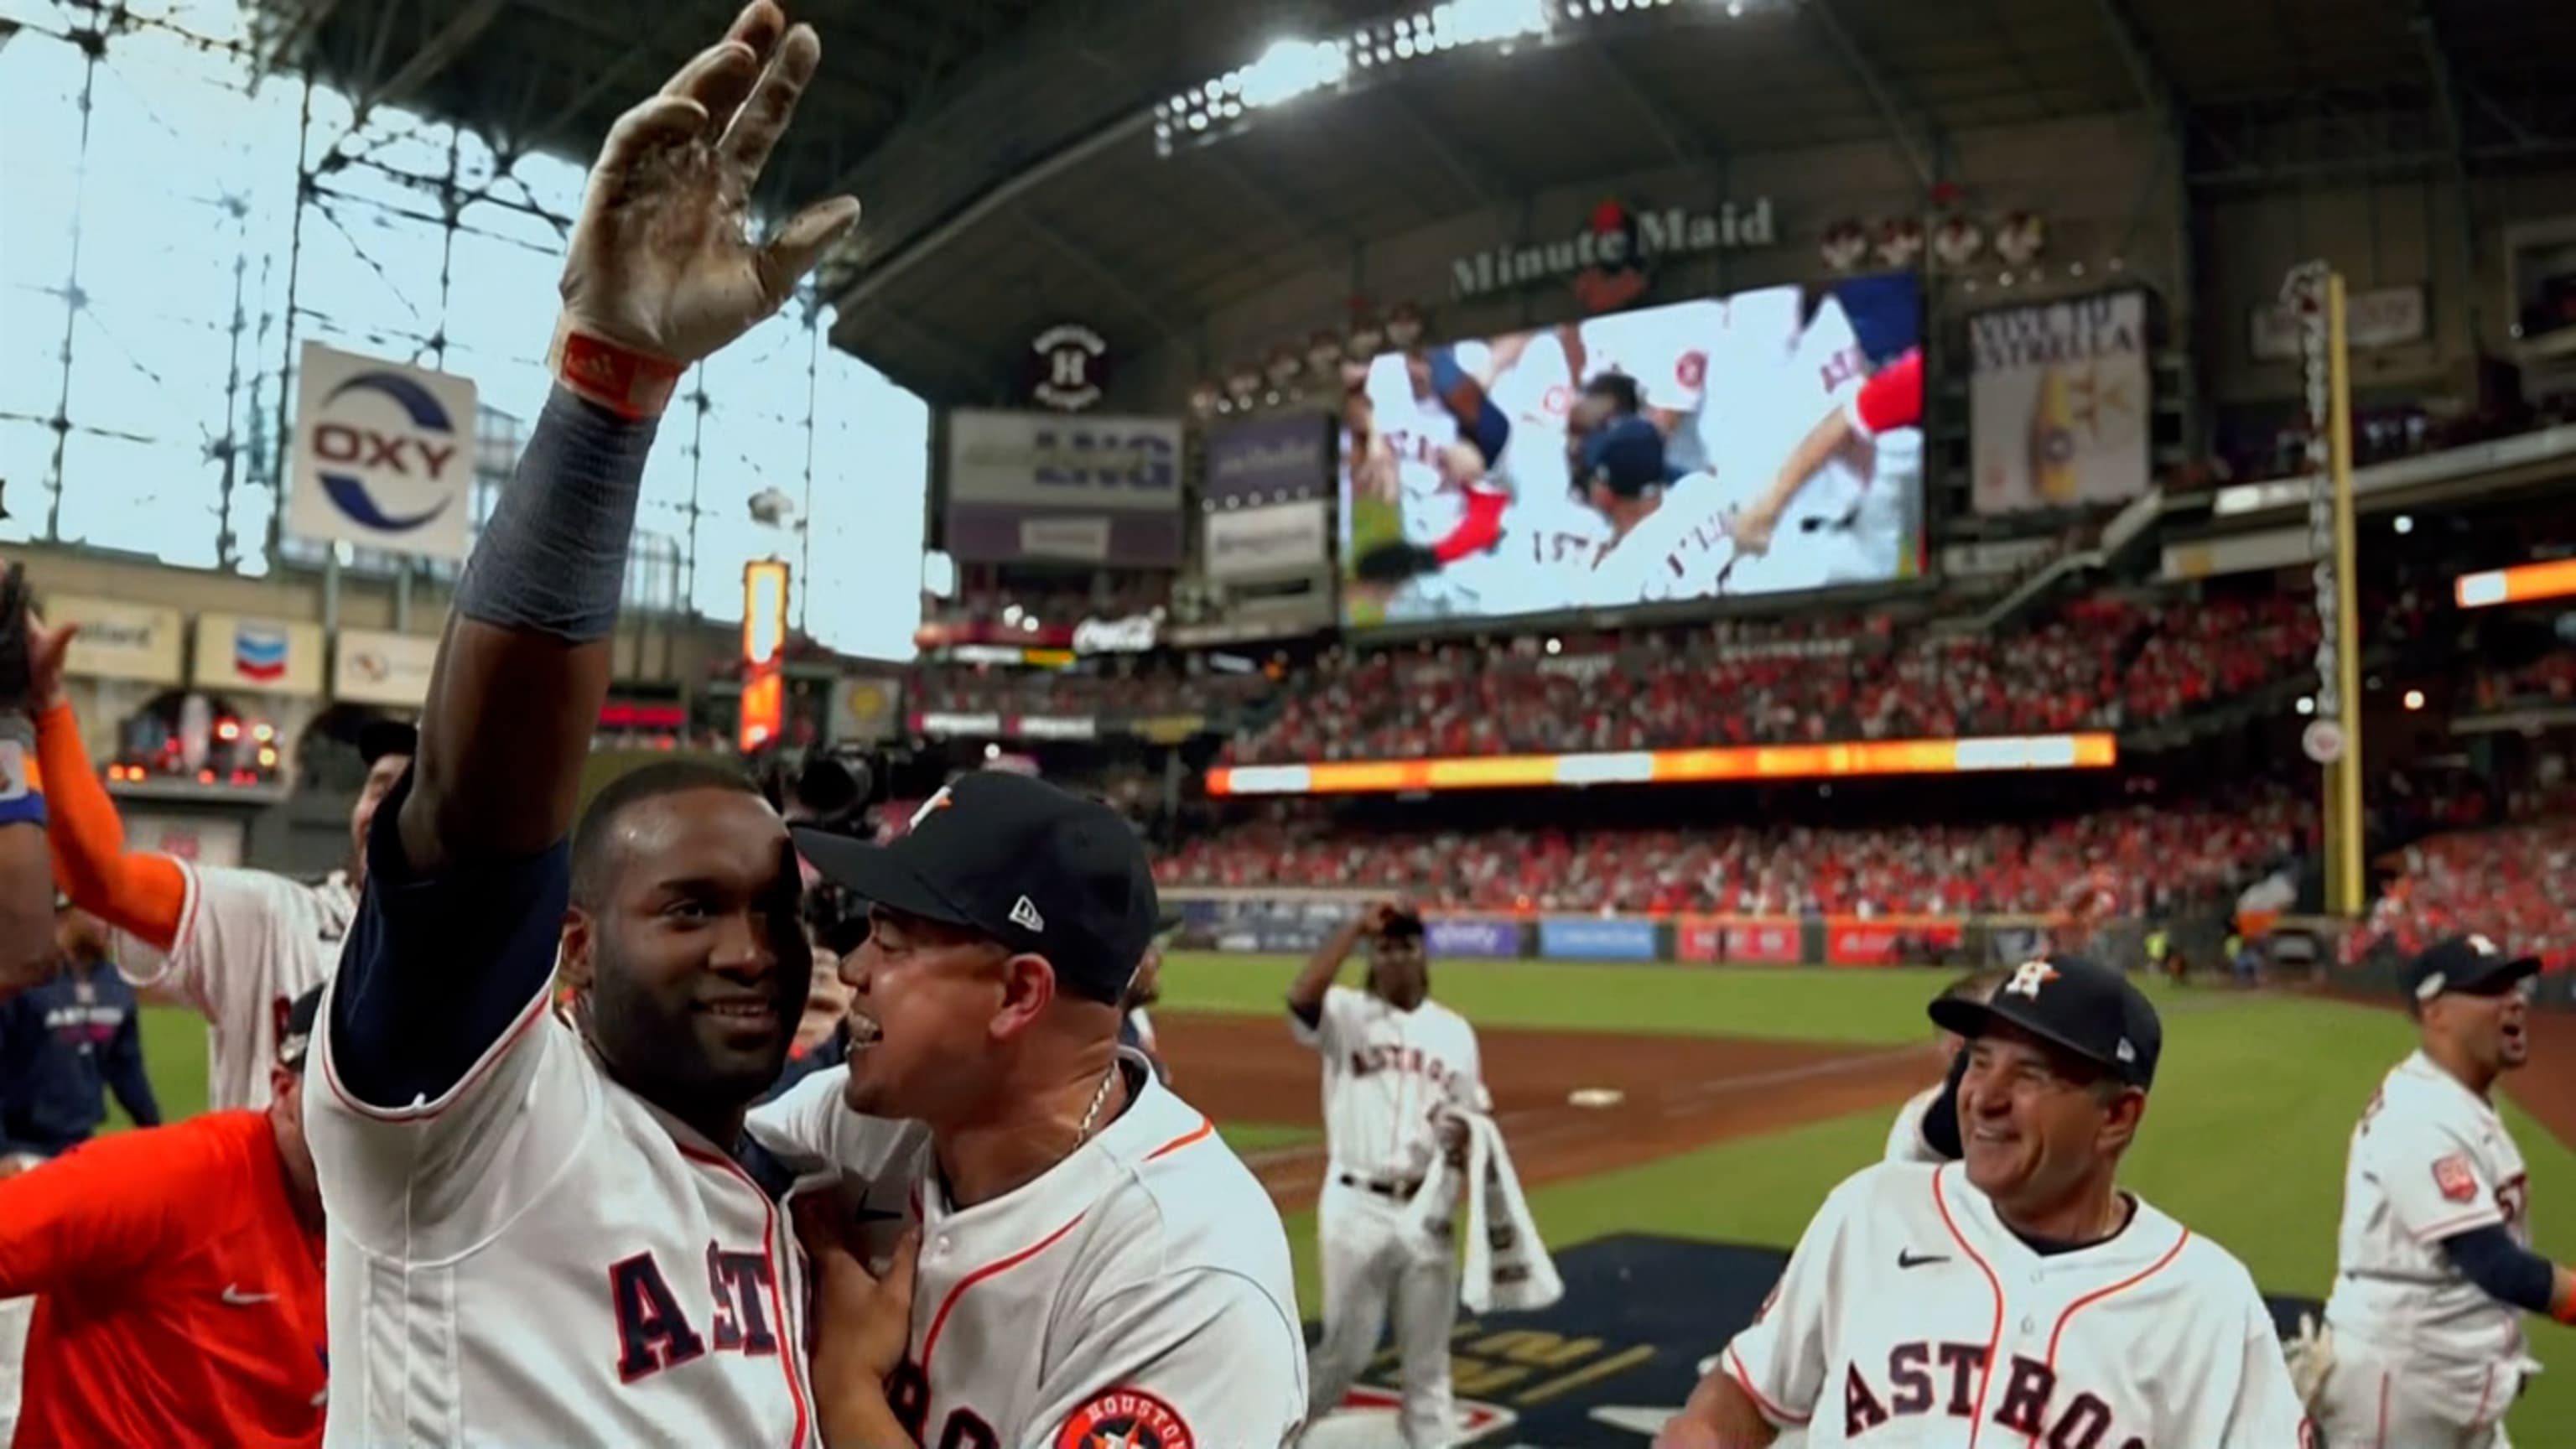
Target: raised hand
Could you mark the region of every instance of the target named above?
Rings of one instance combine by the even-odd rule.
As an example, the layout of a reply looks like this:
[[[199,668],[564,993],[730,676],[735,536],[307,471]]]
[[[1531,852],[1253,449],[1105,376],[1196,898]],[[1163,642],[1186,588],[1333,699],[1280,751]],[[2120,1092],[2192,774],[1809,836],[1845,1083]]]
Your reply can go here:
[[[790,218],[764,246],[747,236],[749,195],[819,63],[820,42],[810,25],[790,26],[773,0],[755,0],[743,9],[722,41],[694,56],[653,96],[619,117],[594,165],[561,280],[565,331],[677,368],[709,356],[779,310],[825,249],[856,224],[860,204],[847,195],[816,202]],[[577,356],[566,379],[580,386]]]

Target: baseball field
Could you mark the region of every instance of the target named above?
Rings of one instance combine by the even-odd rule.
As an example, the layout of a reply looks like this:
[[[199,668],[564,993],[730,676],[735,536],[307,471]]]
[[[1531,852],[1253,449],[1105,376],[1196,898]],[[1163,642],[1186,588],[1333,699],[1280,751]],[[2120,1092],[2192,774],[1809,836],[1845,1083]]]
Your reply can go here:
[[[1921,973],[1678,969],[1664,966],[1445,961],[1435,964],[1434,992],[1478,1027],[1490,1086],[1537,1218],[1568,1282],[1566,1301],[1543,1314],[1461,1318],[1455,1343],[1462,1412],[1496,1444],[1644,1444],[1633,1431],[1678,1404],[1701,1364],[1751,1313],[1813,1209],[1832,1185],[1879,1155],[1894,1105],[1938,1074],[1921,1005],[1945,977]],[[2210,987],[2159,990],[2168,1048],[2126,1184],[2237,1254],[2276,1300],[2322,1299],[2330,1284],[2345,1145],[2351,1125],[2385,1070],[2411,1048],[2411,1028],[2396,1011],[2332,1000]],[[1280,1197],[1310,1318],[1316,1311],[1312,1203],[1322,1167],[1319,1086],[1313,1057],[1290,1041],[1279,1002],[1296,963],[1287,957],[1183,956],[1168,961],[1156,1024],[1182,1094],[1209,1112]],[[2529,1163],[2537,1249],[2562,1262],[2576,1257],[2576,1017],[2539,1020],[2532,1066],[2515,1077],[2502,1113]],[[2548,1366],[2508,1421],[2523,1445],[2576,1444],[2576,1332],[2539,1323],[2530,1336]],[[178,1012],[154,1011],[144,1027],[155,1083],[174,1116],[203,1104],[203,1026]],[[1392,1385],[1391,1361],[1381,1360],[1370,1381]]]

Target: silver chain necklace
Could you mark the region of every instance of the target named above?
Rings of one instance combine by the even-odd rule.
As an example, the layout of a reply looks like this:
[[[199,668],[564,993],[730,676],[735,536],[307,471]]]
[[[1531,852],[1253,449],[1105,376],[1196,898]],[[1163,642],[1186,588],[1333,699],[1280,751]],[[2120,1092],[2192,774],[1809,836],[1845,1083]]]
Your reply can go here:
[[[1120,1065],[1114,1061],[1111,1068],[1105,1073],[1085,1115],[1077,1130],[1076,1143],[1077,1147],[1087,1140],[1106,1102],[1112,1085],[1117,1079]]]

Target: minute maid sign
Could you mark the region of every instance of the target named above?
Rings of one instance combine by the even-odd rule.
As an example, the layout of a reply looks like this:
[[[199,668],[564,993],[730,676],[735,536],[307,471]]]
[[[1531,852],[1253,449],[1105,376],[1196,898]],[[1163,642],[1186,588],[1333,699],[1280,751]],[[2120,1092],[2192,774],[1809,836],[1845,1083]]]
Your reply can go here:
[[[1614,200],[1601,203],[1572,235],[1527,244],[1509,243],[1454,259],[1449,269],[1452,295],[1464,299],[1515,290],[1549,282],[1572,281],[1589,312],[1622,307],[1642,291],[1657,260],[1771,245],[1778,240],[1771,199],[1763,196],[1743,205],[1730,200],[1712,212],[1683,208],[1639,209]]]

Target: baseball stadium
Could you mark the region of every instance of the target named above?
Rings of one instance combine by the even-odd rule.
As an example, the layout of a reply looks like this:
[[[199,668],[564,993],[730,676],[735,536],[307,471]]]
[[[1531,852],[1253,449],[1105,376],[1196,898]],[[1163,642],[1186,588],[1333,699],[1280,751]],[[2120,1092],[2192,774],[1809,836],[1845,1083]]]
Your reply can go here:
[[[2033,1444],[2075,1449],[2576,1449],[2576,7],[2484,0],[835,0],[0,0],[0,1408],[0,1445],[755,1442],[1151,1449]]]

